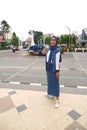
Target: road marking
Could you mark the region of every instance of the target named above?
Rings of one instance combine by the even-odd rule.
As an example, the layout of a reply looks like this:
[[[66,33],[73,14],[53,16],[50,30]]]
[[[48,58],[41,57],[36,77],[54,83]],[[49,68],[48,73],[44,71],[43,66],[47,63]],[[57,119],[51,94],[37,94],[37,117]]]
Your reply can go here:
[[[33,67],[33,69],[40,69],[38,70],[42,69],[40,70],[45,70],[45,67]],[[62,68],[61,66],[60,70],[69,70],[70,72],[70,68]],[[83,71],[87,71],[87,69],[80,69],[82,68],[79,69],[73,68],[80,71],[82,70]]]
[[[25,69],[26,68],[27,69],[29,67],[25,67],[15,66],[0,66],[0,68],[5,69],[3,68],[12,69]],[[45,67],[33,67],[33,69],[44,70],[45,70]],[[85,71],[85,73],[87,73],[87,69],[76,69],[79,71]],[[62,68],[59,70],[70,70],[70,68]]]
[[[66,87],[64,85],[60,85],[60,87]]]
[[[84,89],[82,88],[87,89],[87,87],[83,86],[77,86],[77,88]]]
[[[80,79],[84,80],[87,79],[87,77],[83,77],[75,76],[60,76],[60,78],[71,79],[71,78],[74,79]]]
[[[78,61],[77,58],[74,53],[72,53],[79,66],[81,68],[79,69],[81,73],[82,70],[85,74],[86,73],[84,69]]]
[[[44,67],[33,67],[33,69],[39,69],[44,70],[46,68]]]
[[[41,84],[35,83],[30,83],[30,85],[31,85],[34,86],[32,85],[37,86],[41,86]]]
[[[45,87],[43,86],[47,87],[47,83],[46,85],[44,85],[40,83],[29,83],[25,82],[27,83],[17,82],[12,82],[14,81],[9,82],[5,82],[0,80],[0,83],[6,83],[18,85],[21,84],[34,86],[38,86]],[[77,86],[74,88],[80,89],[87,89],[87,87],[85,86]],[[67,86],[64,85],[60,85],[60,88],[64,88]],[[74,87],[70,87],[69,84],[67,87],[69,88],[73,88]]]
[[[19,82],[10,82],[10,84],[22,84]]]
[[[34,60],[34,62],[30,64],[27,66],[25,66],[27,67],[23,69],[14,74],[5,80],[6,81],[7,81],[13,78],[19,74],[23,72],[30,67],[36,62]]]
[[[24,68],[28,68],[26,67],[22,67],[18,66],[20,67],[12,66],[0,66],[0,68],[15,68],[13,69],[17,68],[21,68],[19,69]]]
[[[31,77],[44,78],[46,78],[46,74],[41,75],[27,74],[20,74],[18,73],[14,74],[0,73],[0,75],[12,76],[11,77],[11,79],[13,75],[13,77],[17,76],[24,77],[22,76]],[[60,76],[60,80],[61,78],[64,79],[78,79],[87,80],[87,77],[83,77],[75,76]],[[4,81],[9,81],[7,79]],[[21,73],[21,72],[20,71],[20,73]],[[9,76],[9,78],[10,78],[10,77]]]

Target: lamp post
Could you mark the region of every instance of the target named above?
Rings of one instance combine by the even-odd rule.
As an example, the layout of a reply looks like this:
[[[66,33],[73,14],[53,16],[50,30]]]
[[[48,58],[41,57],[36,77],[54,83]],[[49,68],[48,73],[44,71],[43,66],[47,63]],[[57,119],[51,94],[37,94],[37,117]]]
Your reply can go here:
[[[69,33],[69,38],[68,49],[70,46],[70,29],[67,25],[66,28],[68,29]],[[68,50],[69,52],[69,49]]]

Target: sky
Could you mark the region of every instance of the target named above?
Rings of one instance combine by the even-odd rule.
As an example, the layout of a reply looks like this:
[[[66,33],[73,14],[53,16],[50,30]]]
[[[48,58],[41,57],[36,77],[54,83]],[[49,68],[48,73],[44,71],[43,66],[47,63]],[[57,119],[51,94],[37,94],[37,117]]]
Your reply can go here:
[[[68,26],[70,29],[70,33],[74,33],[73,32],[79,35],[80,34],[81,34],[82,29],[87,27],[87,14],[86,16],[87,8],[87,0],[1,0],[0,3],[0,23],[2,20],[6,20],[11,27],[11,31],[16,33],[23,41],[25,39],[30,35],[28,34],[29,30],[41,31],[45,34],[53,33],[56,35],[67,34],[69,33]]]

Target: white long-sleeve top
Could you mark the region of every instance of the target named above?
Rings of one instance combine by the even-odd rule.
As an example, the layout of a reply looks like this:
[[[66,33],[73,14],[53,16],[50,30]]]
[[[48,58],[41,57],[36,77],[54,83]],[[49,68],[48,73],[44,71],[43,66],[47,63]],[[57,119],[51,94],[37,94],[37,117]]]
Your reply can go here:
[[[60,68],[60,61],[59,63],[60,57],[60,52],[57,52],[56,55],[56,70],[59,70]],[[46,58],[46,62],[50,61],[49,60],[50,52],[50,49],[47,53]],[[51,62],[52,62],[52,61],[51,60]]]

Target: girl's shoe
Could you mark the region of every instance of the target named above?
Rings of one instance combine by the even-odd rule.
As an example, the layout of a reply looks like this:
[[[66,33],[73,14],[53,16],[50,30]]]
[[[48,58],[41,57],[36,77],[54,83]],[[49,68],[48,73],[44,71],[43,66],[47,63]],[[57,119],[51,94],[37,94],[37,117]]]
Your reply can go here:
[[[55,108],[58,108],[59,106],[59,101],[57,99],[55,103]]]
[[[49,99],[53,99],[53,96],[52,95],[48,96],[51,98]]]

